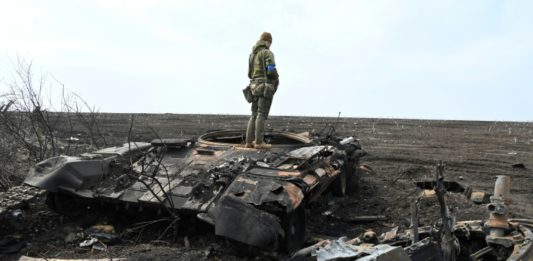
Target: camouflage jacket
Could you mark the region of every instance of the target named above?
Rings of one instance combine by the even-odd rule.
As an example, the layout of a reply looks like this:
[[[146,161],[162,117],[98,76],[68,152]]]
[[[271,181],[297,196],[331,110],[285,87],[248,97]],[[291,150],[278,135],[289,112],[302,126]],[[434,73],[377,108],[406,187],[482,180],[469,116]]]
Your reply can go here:
[[[251,80],[260,79],[264,79],[265,73],[269,81],[272,82],[278,80],[279,76],[277,71],[275,62],[274,55],[268,48],[265,41],[259,40],[253,48],[252,52],[249,57],[249,63],[248,76]]]

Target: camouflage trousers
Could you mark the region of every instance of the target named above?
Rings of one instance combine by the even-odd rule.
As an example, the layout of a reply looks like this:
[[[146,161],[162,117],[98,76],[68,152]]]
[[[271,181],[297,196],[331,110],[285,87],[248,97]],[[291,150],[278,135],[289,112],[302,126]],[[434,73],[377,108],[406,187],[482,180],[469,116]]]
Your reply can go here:
[[[246,143],[249,144],[255,140],[255,144],[259,144],[263,143],[264,135],[264,129],[265,122],[268,117],[269,112],[272,102],[272,98],[266,98],[262,96],[259,97],[255,96],[251,107],[252,113],[247,126],[246,137]]]

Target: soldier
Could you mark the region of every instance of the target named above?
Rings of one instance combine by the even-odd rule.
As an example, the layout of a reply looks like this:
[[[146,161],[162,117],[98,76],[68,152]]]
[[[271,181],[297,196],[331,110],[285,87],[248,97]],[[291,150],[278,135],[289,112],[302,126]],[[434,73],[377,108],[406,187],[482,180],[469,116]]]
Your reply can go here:
[[[279,76],[276,69],[274,55],[269,49],[272,43],[272,37],[270,33],[264,31],[253,48],[252,52],[249,57],[249,65],[248,76],[250,79],[250,87],[253,95],[252,108],[251,106],[252,114],[247,125],[246,140],[246,148],[267,148],[271,145],[264,143],[264,125],[268,116],[274,94],[277,90],[279,83]]]

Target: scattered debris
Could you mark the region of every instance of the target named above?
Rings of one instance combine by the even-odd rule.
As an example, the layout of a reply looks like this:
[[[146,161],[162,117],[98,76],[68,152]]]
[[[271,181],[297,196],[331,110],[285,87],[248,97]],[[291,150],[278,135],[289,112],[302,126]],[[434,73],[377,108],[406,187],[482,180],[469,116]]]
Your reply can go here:
[[[114,226],[105,224],[98,224],[92,226],[88,228],[82,233],[82,237],[89,239],[89,240],[93,238],[98,239],[98,241],[108,244],[115,244],[121,241],[121,236],[115,233],[115,229]]]
[[[22,256],[17,260],[20,261],[107,261],[111,260],[118,261],[124,261],[128,260],[124,258],[110,258],[96,259],[92,258],[88,259],[67,259],[47,258],[35,258],[26,256]]]
[[[305,248],[301,249],[293,254],[289,260],[294,261],[301,260],[305,260],[305,258],[318,249],[326,246],[332,243],[328,240],[322,240],[310,246]]]
[[[361,164],[361,166],[359,168],[364,171],[370,174],[375,174],[375,172],[369,165],[365,164]]]
[[[114,226],[105,224],[98,224],[92,226],[86,230],[85,231],[86,234],[99,233],[115,234],[115,230]]]
[[[470,199],[473,203],[478,204],[482,204],[490,202],[490,198],[491,194],[484,192],[472,192],[470,196]]]
[[[387,220],[387,217],[384,215],[376,215],[374,216],[347,216],[342,218],[343,221],[350,222],[368,222],[379,221],[383,221]]]
[[[380,241],[383,242],[388,242],[396,238],[398,231],[398,227],[396,227],[394,228],[388,232],[385,233],[379,236]]]
[[[510,191],[510,178],[506,176],[498,176],[495,184],[494,195],[487,206],[489,220],[460,221],[455,223],[455,218],[451,215],[444,198],[446,192],[443,173],[444,165],[439,163],[436,173],[436,192],[439,202],[442,220],[439,227],[432,226],[418,227],[417,231],[420,241],[414,240],[412,229],[399,233],[397,227],[379,236],[377,241],[370,243],[360,238],[373,238],[373,232],[368,231],[360,237],[349,240],[345,237],[312,246],[298,251],[290,260],[305,260],[305,258],[313,257],[317,260],[334,260],[345,259],[362,261],[363,260],[386,260],[413,261],[434,260],[439,261],[458,260],[489,260],[526,261],[533,260],[533,233],[529,228],[533,227],[533,220],[527,219],[508,219],[508,205],[512,201],[509,195]],[[411,217],[416,220],[416,214]]]
[[[378,260],[376,258],[380,257],[380,260],[386,260],[409,261],[409,258],[402,248],[383,244],[377,245],[362,243],[364,244],[356,245],[349,244],[347,239],[344,237],[330,242],[331,243],[312,251],[310,255],[314,257],[319,261],[345,259],[350,258],[348,259],[367,260],[367,261]]]
[[[90,247],[94,245],[94,244],[98,242],[98,239],[94,237],[92,237],[84,241],[79,244],[80,247]]]
[[[491,194],[484,192],[478,191],[474,191],[471,187],[463,185],[455,181],[442,181],[442,186],[447,192],[458,193],[462,194],[476,204],[482,204],[489,203]],[[420,181],[415,183],[416,187],[417,187],[423,190],[420,193],[420,197],[425,198],[436,198],[436,193],[435,188],[437,187],[437,183],[434,181]]]
[[[424,198],[436,198],[436,194],[435,190],[431,189],[425,189],[420,192],[419,197]]]
[[[66,140],[69,142],[79,142],[80,140],[80,138],[71,136],[72,137],[67,138]]]
[[[100,251],[107,251],[107,246],[103,243],[99,241],[97,243],[93,244],[91,249],[93,250]]]
[[[526,168],[525,164],[521,163],[516,163],[518,164],[514,164],[513,163],[512,168],[519,169],[526,169]]]
[[[362,242],[367,243],[377,244],[378,243],[378,239],[377,234],[373,231],[369,229],[370,230],[365,231],[362,236],[361,238]]]

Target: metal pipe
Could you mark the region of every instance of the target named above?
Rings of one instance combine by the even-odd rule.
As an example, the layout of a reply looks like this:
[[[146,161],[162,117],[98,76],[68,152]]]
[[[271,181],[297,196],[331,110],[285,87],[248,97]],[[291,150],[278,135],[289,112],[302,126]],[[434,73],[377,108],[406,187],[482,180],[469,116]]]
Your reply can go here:
[[[510,177],[508,176],[502,175],[498,175],[495,183],[494,192],[494,196],[500,197],[504,199],[507,203],[507,199],[510,199]]]
[[[416,202],[411,204],[411,236],[412,244],[413,244],[419,241],[418,222],[418,202]]]
[[[508,217],[508,205],[511,201],[510,194],[510,177],[502,175],[498,175],[495,183],[494,190],[494,194],[491,198],[491,202],[487,206],[490,215],[488,220],[487,225],[490,229],[490,236],[495,238],[496,237],[501,237],[505,236],[505,231],[509,228]]]
[[[479,250],[476,252],[470,255],[471,260],[477,260],[481,258],[484,255],[491,252],[493,249],[490,247],[488,246],[484,248]]]

